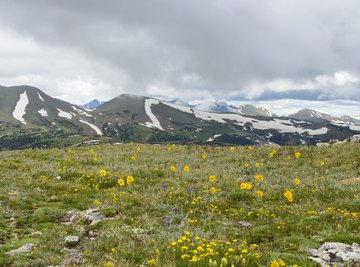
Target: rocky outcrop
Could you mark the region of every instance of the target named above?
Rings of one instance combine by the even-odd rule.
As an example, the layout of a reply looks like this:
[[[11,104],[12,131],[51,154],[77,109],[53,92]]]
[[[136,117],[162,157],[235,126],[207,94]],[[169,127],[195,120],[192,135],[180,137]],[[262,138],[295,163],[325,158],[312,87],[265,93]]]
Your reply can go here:
[[[331,140],[330,142],[326,143],[318,143],[315,145],[320,146],[326,146],[336,144],[336,145],[350,143],[360,143],[360,135],[354,135],[342,141],[338,140],[334,139],[336,140]]]
[[[82,219],[87,223],[91,225],[93,225],[97,223],[106,219],[106,217],[97,209],[89,209],[87,210],[82,211],[78,211],[72,210],[67,212],[65,216],[61,219],[62,224],[67,225],[69,225],[81,219]]]
[[[342,243],[336,242],[327,242],[322,245],[319,249],[313,249],[309,250],[310,259],[318,263],[322,266],[360,266],[360,246],[357,244],[350,245]]]

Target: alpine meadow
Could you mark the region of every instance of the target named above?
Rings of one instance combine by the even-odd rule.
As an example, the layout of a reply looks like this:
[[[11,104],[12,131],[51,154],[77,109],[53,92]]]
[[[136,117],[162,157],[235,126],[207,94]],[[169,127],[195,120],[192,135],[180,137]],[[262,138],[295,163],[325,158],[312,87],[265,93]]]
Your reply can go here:
[[[0,266],[224,266],[318,266],[308,258],[308,250],[319,247],[324,242],[360,243],[359,235],[360,185],[360,143],[354,143],[319,147],[295,146],[272,147],[268,146],[234,146],[230,147],[183,145],[152,145],[129,143],[77,147],[73,148],[31,149],[1,152],[0,157],[0,213]],[[358,266],[356,262],[350,261],[348,266]],[[19,253],[19,248],[28,249]]]

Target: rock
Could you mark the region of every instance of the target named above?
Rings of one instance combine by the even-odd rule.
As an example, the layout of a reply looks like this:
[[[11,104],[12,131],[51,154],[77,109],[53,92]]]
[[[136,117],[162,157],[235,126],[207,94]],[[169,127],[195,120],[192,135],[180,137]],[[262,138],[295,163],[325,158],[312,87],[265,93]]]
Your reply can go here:
[[[14,255],[26,253],[31,251],[33,247],[33,244],[31,243],[27,243],[29,244],[26,244],[18,248],[19,249],[11,250],[10,252],[4,253],[10,255]]]
[[[56,176],[55,179],[57,181],[61,181],[61,176]]]
[[[83,216],[90,225],[94,225],[99,222],[105,220],[106,217],[99,211],[95,209],[90,209],[85,211]]]
[[[339,266],[344,266],[344,264],[353,263],[360,263],[360,249],[359,245],[355,244],[351,245],[346,244],[337,242],[327,242],[322,245],[319,249],[312,249],[308,251],[310,256],[309,258],[318,263],[322,266],[330,266],[334,265]]]
[[[71,249],[65,248],[60,251],[65,254],[65,258],[62,263],[61,266],[77,266],[81,264],[82,262],[82,254],[80,250],[76,249]]]
[[[64,217],[60,220],[63,224],[70,224],[80,219],[81,215],[81,212],[76,211],[72,210],[70,211],[68,211]]]
[[[75,244],[79,243],[80,239],[78,236],[66,236],[64,239],[65,244],[68,245],[75,245]]]
[[[80,219],[84,219],[86,223],[91,224],[89,225],[94,225],[99,222],[104,220],[107,218],[97,209],[87,209],[89,210],[80,211],[76,211],[72,210],[66,213],[66,215],[60,220],[64,225],[68,225],[73,223],[79,220]]]
[[[30,234],[32,237],[38,237],[42,236],[43,233],[41,231],[37,231]]]

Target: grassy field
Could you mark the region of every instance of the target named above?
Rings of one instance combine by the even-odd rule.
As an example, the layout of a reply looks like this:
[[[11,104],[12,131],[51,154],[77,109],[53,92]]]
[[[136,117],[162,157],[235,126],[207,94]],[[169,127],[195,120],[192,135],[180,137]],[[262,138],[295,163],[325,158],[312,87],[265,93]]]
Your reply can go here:
[[[310,248],[317,248],[325,241],[336,241],[348,243],[360,242],[359,214],[360,208],[360,144],[337,145],[326,147],[226,147],[122,144],[66,149],[21,150],[0,152],[0,266],[42,266],[62,264],[66,258],[64,236],[77,235],[81,242],[68,248],[76,249],[82,256],[82,266],[299,266],[317,266],[307,258],[306,251]],[[67,225],[60,222],[69,210],[86,210],[90,208],[97,208],[108,218],[92,226],[82,219]],[[4,253],[27,243],[34,243],[32,251],[25,254],[11,256]]]

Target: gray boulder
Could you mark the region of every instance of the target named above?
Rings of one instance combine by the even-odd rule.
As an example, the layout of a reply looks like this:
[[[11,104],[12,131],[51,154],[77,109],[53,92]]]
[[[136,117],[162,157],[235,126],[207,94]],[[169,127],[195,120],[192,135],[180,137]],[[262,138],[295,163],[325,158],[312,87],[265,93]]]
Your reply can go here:
[[[334,266],[332,265],[341,266],[345,266],[345,264],[359,264],[360,267],[360,248],[358,244],[349,245],[347,244],[336,242],[327,242],[322,245],[319,249],[313,249],[309,250],[309,258],[318,263],[322,266]]]

